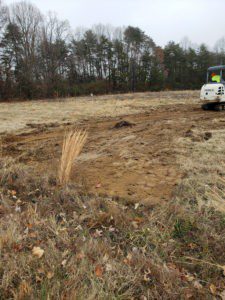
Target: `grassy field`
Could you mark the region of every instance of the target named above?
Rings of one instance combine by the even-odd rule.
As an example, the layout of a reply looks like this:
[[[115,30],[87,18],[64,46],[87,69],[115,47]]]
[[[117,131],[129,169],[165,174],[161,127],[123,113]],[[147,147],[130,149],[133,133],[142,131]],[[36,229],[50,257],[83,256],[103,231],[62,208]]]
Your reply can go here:
[[[1,219],[0,236],[0,299],[213,299],[225,299],[225,173],[224,169],[225,159],[225,114],[201,110],[197,92],[179,92],[149,93],[74,99],[54,103],[50,101],[2,104],[0,114],[5,118],[1,124],[0,215]],[[58,178],[63,138],[66,132],[75,128],[87,129],[88,137],[81,154],[76,160],[67,186],[61,185]],[[120,121],[127,121],[129,126],[116,127]]]
[[[170,92],[144,93],[130,94],[114,95],[94,97],[90,97],[70,98],[61,100],[59,99],[44,101],[29,101],[13,103],[1,103],[0,114],[1,123],[0,126],[0,132],[13,132],[17,130],[25,129],[29,124],[50,124],[48,123],[64,124],[68,122],[75,122],[84,119],[103,117],[114,117],[139,113],[162,105],[166,105],[174,103],[180,104],[187,103],[196,103],[200,92],[192,91],[187,91],[185,92]],[[151,101],[151,105],[149,108],[149,101]]]

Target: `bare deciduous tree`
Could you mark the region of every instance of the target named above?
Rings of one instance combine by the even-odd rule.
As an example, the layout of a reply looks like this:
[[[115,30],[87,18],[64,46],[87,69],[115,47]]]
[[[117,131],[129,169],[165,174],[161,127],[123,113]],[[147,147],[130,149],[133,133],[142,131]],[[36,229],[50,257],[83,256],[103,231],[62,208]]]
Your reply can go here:
[[[207,67],[212,64],[225,63],[225,47],[224,39],[218,40],[214,52],[208,50],[206,46],[202,45],[200,47],[193,44],[185,37],[180,44],[170,43],[163,48],[157,47],[152,39],[139,28],[130,26],[126,27],[114,27],[110,25],[96,24],[91,29],[79,28],[72,35],[71,30],[67,21],[61,21],[53,12],[43,16],[37,7],[30,3],[25,1],[14,3],[7,8],[0,0],[0,98],[37,98],[98,93],[138,91],[153,90],[159,90],[164,87],[173,88],[196,88],[202,85]]]

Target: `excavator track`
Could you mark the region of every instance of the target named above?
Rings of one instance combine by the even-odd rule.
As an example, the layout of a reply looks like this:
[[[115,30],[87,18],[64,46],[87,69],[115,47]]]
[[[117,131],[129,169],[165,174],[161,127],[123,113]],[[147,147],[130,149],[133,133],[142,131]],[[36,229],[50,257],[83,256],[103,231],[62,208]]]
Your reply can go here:
[[[225,103],[224,103],[218,102],[220,103],[207,103],[202,105],[202,109],[205,110],[209,110],[220,111],[225,110]]]

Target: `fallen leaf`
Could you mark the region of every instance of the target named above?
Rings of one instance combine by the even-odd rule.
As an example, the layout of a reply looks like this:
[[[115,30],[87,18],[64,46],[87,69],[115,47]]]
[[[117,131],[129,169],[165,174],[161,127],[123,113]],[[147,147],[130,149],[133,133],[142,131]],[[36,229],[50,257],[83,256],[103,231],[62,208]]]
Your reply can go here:
[[[102,269],[101,265],[97,265],[95,268],[95,273],[97,277],[102,277],[103,273],[103,267]]]
[[[137,210],[140,204],[141,203],[135,203],[135,208],[134,206],[135,210]]]
[[[138,229],[138,223],[134,221],[132,221],[132,224],[135,229]]]
[[[181,273],[180,274],[180,279],[184,281],[188,281],[188,279],[185,274]]]
[[[198,282],[200,281],[195,280],[193,284],[193,286],[197,289],[202,289],[202,285]]]
[[[177,273],[180,273],[179,268],[173,263],[167,263],[167,267],[171,270]]]
[[[21,207],[17,206],[15,208],[16,213],[17,212],[21,212]]]
[[[138,223],[139,223],[139,224],[144,222],[144,219],[140,217],[136,217],[135,219],[134,217],[134,221]]]
[[[95,238],[100,237],[103,235],[103,231],[101,230],[96,229],[96,230],[93,234],[94,239]]]
[[[24,234],[27,235],[28,235],[29,231],[29,229],[27,228],[24,230]]]
[[[79,225],[74,229],[77,230],[83,230],[83,227],[80,225]]]
[[[15,190],[12,190],[11,193],[11,195],[15,196],[17,193]]]
[[[193,293],[189,292],[186,292],[185,295],[185,299],[189,299],[193,298]]]
[[[151,276],[151,271],[152,270],[148,269],[144,271],[144,281],[147,282],[151,281],[152,275]]]
[[[111,264],[107,263],[106,266],[106,271],[109,272],[113,270],[113,268]]]
[[[29,298],[26,296],[29,296],[31,294],[32,290],[30,286],[27,282],[23,280],[20,284],[19,286],[18,299],[20,299]]]
[[[109,228],[109,232],[114,232],[116,229],[114,227],[110,226]]]
[[[36,238],[37,236],[38,235],[34,232],[32,232],[28,234],[30,238]]]
[[[213,284],[211,284],[209,288],[212,294],[215,295],[217,291],[217,289],[215,285]]]
[[[222,297],[222,300],[225,300],[225,290],[221,293],[220,294],[221,299]]]
[[[69,254],[69,250],[68,249],[64,251],[62,255],[63,258],[67,256]]]
[[[131,261],[133,256],[132,255],[131,253],[128,253],[127,258],[130,262]]]
[[[103,257],[103,262],[104,262],[108,261],[109,257],[110,256],[106,253]]]
[[[5,212],[5,208],[1,205],[0,206],[0,214],[3,214]]]
[[[169,243],[174,243],[176,241],[173,239],[169,239]]]
[[[64,268],[65,266],[67,262],[67,261],[68,260],[64,259],[61,264]]]
[[[77,254],[76,257],[77,259],[82,260],[85,256],[86,255],[82,252],[81,252]]]
[[[39,257],[37,258],[41,258],[43,256],[44,252],[44,250],[39,247],[33,247],[32,252],[33,255]]]
[[[13,244],[13,248],[15,252],[21,251],[23,249],[23,245],[18,243],[14,243],[16,244]]]
[[[132,254],[130,253],[129,252],[127,256],[124,260],[125,265],[126,264],[130,264],[132,260]]]
[[[193,243],[191,243],[188,245],[191,250],[192,248],[192,250],[197,248],[197,245]]]
[[[49,280],[53,278],[54,274],[53,272],[48,272],[47,275],[47,277]]]
[[[36,275],[35,279],[37,283],[40,282],[44,281],[43,280],[40,276]]]
[[[138,253],[138,248],[137,247],[133,247],[132,250],[133,251],[131,252]]]
[[[188,273],[189,274],[185,274],[185,276],[187,280],[187,281],[192,282],[195,278],[195,277]]]
[[[224,277],[225,275],[225,266],[222,266],[223,272]]]
[[[42,275],[46,273],[45,272],[43,268],[38,268],[37,271],[37,273],[42,274]]]

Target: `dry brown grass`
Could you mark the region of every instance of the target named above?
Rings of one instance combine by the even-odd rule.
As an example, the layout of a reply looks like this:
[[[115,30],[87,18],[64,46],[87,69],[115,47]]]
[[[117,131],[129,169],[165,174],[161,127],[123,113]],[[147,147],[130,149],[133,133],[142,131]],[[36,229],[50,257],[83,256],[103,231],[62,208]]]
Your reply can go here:
[[[194,203],[183,203],[187,194],[180,194],[180,200],[170,201],[167,205],[150,208],[143,205],[136,206],[124,200],[114,200],[109,197],[105,198],[85,195],[78,197],[76,191],[73,186],[69,186],[65,189],[55,186],[47,185],[43,190],[43,182],[37,183],[37,178],[32,171],[26,172],[25,165],[17,164],[12,160],[6,163],[10,171],[10,177],[0,168],[0,177],[4,175],[4,180],[0,182],[0,215],[1,219],[0,234],[0,299],[94,299],[98,300],[107,299],[212,299],[211,285],[215,285],[216,294],[220,295],[225,288],[224,283],[223,268],[225,256],[224,249],[225,220],[223,214],[206,207],[200,207]],[[33,255],[31,250],[35,247],[39,247],[44,250],[44,254],[40,259]],[[191,193],[188,199],[192,200]]]
[[[116,201],[111,196],[89,195],[84,192],[79,197],[73,185],[69,185],[65,188],[50,183],[49,177],[39,179],[32,167],[6,157],[0,158],[0,256],[0,299],[75,299],[118,299],[122,300],[131,299],[149,300],[154,299],[176,300],[181,299],[223,299],[225,288],[224,276],[225,246],[225,222],[224,207],[225,173],[224,169],[225,129],[212,131],[212,138],[206,141],[202,138],[204,132],[203,128],[195,128],[194,139],[190,137],[182,138],[172,145],[177,152],[183,176],[172,199],[162,206],[158,205],[152,207],[141,205],[137,206],[119,197]],[[80,151],[74,149],[76,139],[71,139],[75,132],[71,132],[65,139],[63,144],[64,162],[62,168],[66,174],[70,174],[75,155]],[[36,246],[44,250],[44,255],[40,258],[33,255],[32,250]],[[85,131],[80,131],[80,137],[85,137]],[[69,160],[69,167],[65,162]]]
[[[199,91],[181,91],[177,92],[167,91],[165,92],[154,92],[138,93],[115,95],[107,95],[95,97],[80,97],[63,99],[62,101],[31,101],[11,103],[1,103],[0,110],[0,132],[13,132],[17,130],[31,129],[25,125],[31,123],[39,124],[54,123],[62,124],[69,122],[75,122],[83,119],[101,117],[112,117],[121,116],[129,114],[130,115],[154,109],[160,106],[178,104],[195,104],[199,102]]]
[[[225,163],[224,157],[225,145],[224,139],[225,137],[225,129],[211,130],[212,136],[209,140],[204,141],[203,137],[205,132],[202,128],[198,128],[193,131],[193,135],[191,137],[181,138],[178,141],[178,146],[183,152],[180,151],[179,160],[181,168],[186,175],[183,179],[181,186],[181,194],[186,199],[190,198],[200,206],[204,206],[206,205],[224,213],[225,211],[225,169],[224,171]]]
[[[59,175],[59,181],[61,185],[65,185],[68,184],[70,178],[72,167],[74,163],[74,162],[81,152],[86,141],[87,137],[87,132],[84,130],[74,130],[76,131],[72,131],[65,135],[65,136],[62,149],[62,153],[60,162]]]

